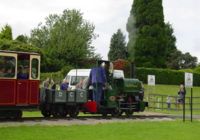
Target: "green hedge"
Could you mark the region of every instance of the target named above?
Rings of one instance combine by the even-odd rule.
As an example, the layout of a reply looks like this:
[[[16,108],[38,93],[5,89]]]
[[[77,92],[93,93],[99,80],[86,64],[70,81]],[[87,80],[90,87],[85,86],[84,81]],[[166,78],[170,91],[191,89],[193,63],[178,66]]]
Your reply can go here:
[[[40,77],[40,81],[43,82],[47,77],[52,78],[53,78],[54,81],[60,83],[64,78],[63,74],[59,71],[60,72],[55,72],[45,73],[41,73]]]
[[[74,68],[71,66],[66,66],[62,68],[63,69],[57,72],[42,73],[41,72],[40,79],[41,82],[45,80],[47,77],[52,78],[53,78],[54,81],[58,83],[60,83],[65,77],[70,70]]]
[[[155,75],[156,83],[156,84],[160,84],[175,85],[179,85],[180,83],[184,83],[184,73],[186,72],[182,71],[175,70],[163,69],[147,68],[136,68],[136,77],[145,83],[147,83],[147,75]],[[196,86],[200,86],[200,74],[194,73],[193,74],[193,85]]]

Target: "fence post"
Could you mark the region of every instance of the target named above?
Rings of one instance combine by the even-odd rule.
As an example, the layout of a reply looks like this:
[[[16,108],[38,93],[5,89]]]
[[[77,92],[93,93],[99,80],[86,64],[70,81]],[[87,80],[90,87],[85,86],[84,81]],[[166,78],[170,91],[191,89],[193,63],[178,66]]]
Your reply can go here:
[[[191,123],[193,119],[193,88],[191,88],[191,103],[190,107],[191,111]]]
[[[183,101],[183,122],[185,122],[185,96],[184,94]]]
[[[163,94],[162,96],[162,112],[163,110],[163,105],[164,107],[163,103],[164,105]]]
[[[148,111],[150,107],[149,108],[150,104],[150,99],[149,95],[150,97],[149,93],[147,97],[148,107]]]

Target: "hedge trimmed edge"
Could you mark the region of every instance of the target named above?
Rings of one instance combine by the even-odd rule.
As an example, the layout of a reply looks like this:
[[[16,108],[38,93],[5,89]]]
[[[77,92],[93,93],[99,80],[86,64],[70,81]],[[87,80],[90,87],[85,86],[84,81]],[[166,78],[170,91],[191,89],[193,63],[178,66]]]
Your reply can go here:
[[[147,75],[155,75],[156,84],[160,84],[173,85],[179,85],[180,83],[184,83],[184,73],[186,72],[176,70],[164,69],[148,68],[136,68],[136,76],[137,78],[145,83],[147,83]],[[193,73],[193,86],[200,86],[200,74],[196,73]]]

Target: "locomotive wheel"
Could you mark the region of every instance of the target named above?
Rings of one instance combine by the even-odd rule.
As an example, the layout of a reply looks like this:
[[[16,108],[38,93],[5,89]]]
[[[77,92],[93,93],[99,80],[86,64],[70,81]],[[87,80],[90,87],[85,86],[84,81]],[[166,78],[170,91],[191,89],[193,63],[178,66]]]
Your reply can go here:
[[[5,116],[5,118],[12,119],[21,119],[22,117],[22,111],[20,110],[12,110],[10,111],[6,111]]]
[[[44,110],[42,110],[41,113],[43,116],[47,118],[51,116],[51,115],[50,111]]]
[[[21,110],[17,110],[15,114],[15,118],[17,119],[21,119],[22,117],[22,111]]]
[[[53,117],[56,118],[60,117],[60,113],[56,111],[52,113]]]
[[[113,118],[114,117],[118,117],[122,115],[122,111],[118,109],[114,109],[111,114]]]
[[[102,114],[103,118],[106,118],[108,114],[105,112],[103,113]]]
[[[69,116],[73,118],[76,118],[78,116],[79,112],[79,108],[77,107],[73,108],[71,108],[69,112]]]
[[[126,110],[125,113],[127,117],[132,117],[134,112],[132,111],[134,110]]]
[[[57,114],[57,117],[63,117],[63,118],[67,116],[68,112],[67,111],[64,107],[65,106],[59,106],[56,111],[57,112],[56,116]]]
[[[64,111],[60,112],[60,116],[62,117],[66,117],[68,113],[67,111],[63,110]]]

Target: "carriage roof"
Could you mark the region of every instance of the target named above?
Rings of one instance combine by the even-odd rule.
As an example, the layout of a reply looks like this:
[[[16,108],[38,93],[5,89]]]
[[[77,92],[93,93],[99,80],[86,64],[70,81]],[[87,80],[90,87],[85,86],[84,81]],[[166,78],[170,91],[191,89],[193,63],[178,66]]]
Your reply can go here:
[[[16,51],[4,50],[0,50],[0,52],[5,53],[10,53],[21,54],[34,55],[41,55],[38,53],[34,52],[30,52]]]

